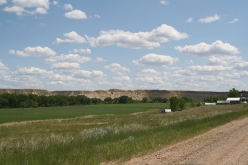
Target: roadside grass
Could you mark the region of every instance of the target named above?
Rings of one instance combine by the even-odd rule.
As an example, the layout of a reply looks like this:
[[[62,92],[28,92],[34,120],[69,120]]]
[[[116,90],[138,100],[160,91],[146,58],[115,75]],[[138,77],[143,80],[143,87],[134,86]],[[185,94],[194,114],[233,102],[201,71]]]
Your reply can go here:
[[[104,114],[64,119],[47,120],[34,122],[20,122],[23,124],[0,124],[0,164],[9,164],[13,165],[18,164],[80,164],[84,165],[99,164],[102,162],[117,161],[118,164],[135,156],[146,154],[166,146],[189,138],[234,120],[248,116],[248,105],[231,105],[229,106],[207,106],[191,108],[187,110],[168,114],[159,114],[157,109],[149,110],[143,112],[132,114]]]

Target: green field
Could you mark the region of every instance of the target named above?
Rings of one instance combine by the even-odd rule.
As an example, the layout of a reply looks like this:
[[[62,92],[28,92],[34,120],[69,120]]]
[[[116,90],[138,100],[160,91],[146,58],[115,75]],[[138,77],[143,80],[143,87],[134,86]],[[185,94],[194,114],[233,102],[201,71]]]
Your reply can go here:
[[[34,165],[49,164],[57,165],[64,164],[80,164],[85,165],[100,164],[101,162],[116,161],[122,162],[136,156],[149,153],[171,144],[187,139],[202,133],[225,123],[248,116],[248,105],[207,106],[188,108],[187,110],[166,114],[160,114],[157,109],[162,106],[159,104],[133,104],[121,105],[117,105],[95,105],[79,107],[66,107],[48,108],[26,109],[10,109],[0,110],[1,120],[5,115],[5,122],[0,123],[0,164],[14,165],[25,164],[36,164]],[[22,115],[14,120],[15,113]],[[21,122],[12,122],[17,120]],[[168,104],[163,106],[165,108]]]
[[[162,107],[165,108],[169,108],[169,104],[167,103],[154,103],[150,104],[146,103],[140,103],[138,104],[108,104],[94,105],[72,106],[57,107],[35,108],[18,108],[4,109],[0,109],[0,124],[4,123],[13,122],[27,121],[34,120],[57,119],[73,118],[81,116],[91,115],[114,114],[128,114],[132,113],[148,111],[148,110],[157,109],[157,110]]]

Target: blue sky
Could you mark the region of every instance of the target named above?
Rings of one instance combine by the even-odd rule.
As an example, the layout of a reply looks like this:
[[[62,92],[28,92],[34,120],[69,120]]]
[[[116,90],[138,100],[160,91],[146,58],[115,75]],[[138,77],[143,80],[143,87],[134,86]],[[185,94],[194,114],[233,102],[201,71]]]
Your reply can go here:
[[[0,88],[28,88],[54,90],[97,90],[120,89],[128,90],[143,89],[210,91],[227,91],[234,87],[239,90],[248,90],[248,40],[247,36],[248,22],[248,1],[220,0],[216,1],[212,0],[205,1],[193,0],[154,0],[146,1],[142,0],[128,1],[99,1],[33,0],[0,0]]]

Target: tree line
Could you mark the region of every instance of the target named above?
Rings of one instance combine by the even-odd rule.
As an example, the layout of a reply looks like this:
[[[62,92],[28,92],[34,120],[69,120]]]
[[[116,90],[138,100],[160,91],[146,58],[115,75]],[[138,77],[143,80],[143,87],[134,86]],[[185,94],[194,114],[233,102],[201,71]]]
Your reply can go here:
[[[60,95],[51,95],[51,96],[28,94],[27,94],[5,93],[1,94],[0,95],[0,108],[16,108],[45,107],[64,106],[85,105],[107,104],[119,104],[140,103],[149,103],[147,102],[154,103],[164,103],[168,101],[168,99],[166,98],[156,97],[149,101],[148,102],[148,98],[144,98],[141,100],[134,100],[130,97],[126,96],[121,96],[117,98],[114,98],[108,97],[103,100],[102,100],[98,98],[88,98],[87,96],[83,95],[72,96]]]

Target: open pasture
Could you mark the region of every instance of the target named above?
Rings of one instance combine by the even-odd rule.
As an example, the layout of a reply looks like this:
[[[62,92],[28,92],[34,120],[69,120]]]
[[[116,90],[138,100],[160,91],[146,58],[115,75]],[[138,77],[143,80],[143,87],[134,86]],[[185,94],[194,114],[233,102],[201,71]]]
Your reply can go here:
[[[137,104],[106,104],[92,105],[70,106],[57,107],[33,108],[18,108],[4,109],[0,109],[0,124],[4,123],[15,122],[26,121],[37,120],[58,119],[73,118],[81,116],[92,115],[115,114],[127,114],[148,111],[148,110],[157,109],[163,107],[163,108],[167,108],[169,107],[169,103],[141,103]]]
[[[46,120],[41,119],[37,120],[23,121],[15,123],[5,123],[0,125],[0,164],[81,164],[85,165],[98,164],[105,162],[116,160],[123,161],[127,160],[134,156],[145,154],[155,151],[169,145],[186,139],[204,132],[213,128],[231,121],[237,119],[248,116],[248,105],[214,106],[207,106],[191,108],[186,110],[167,114],[162,114],[158,113],[159,104],[155,109],[155,104],[132,104],[128,105],[113,105],[112,114],[109,105],[105,107],[100,105],[97,113],[97,106],[93,105],[88,107],[89,111],[94,109],[96,114],[90,114],[86,113],[82,115],[76,115],[75,118],[67,117],[64,113],[65,119],[58,119],[58,115],[54,119]],[[104,113],[99,113],[99,111],[104,111]],[[57,109],[57,113],[61,112]],[[119,110],[118,112],[113,112]]]

